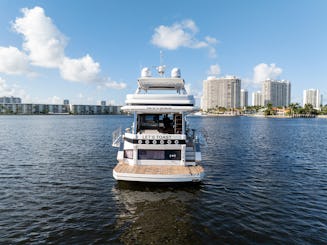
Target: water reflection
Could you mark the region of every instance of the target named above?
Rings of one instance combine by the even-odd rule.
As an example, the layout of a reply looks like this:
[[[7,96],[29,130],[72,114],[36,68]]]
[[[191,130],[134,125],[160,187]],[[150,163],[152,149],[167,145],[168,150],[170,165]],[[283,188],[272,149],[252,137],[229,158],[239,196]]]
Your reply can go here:
[[[194,231],[192,202],[195,202],[198,197],[201,188],[201,184],[178,184],[174,185],[141,183],[117,182],[112,191],[116,198],[117,205],[120,206],[120,213],[117,219],[117,230],[123,230],[119,240],[125,244],[152,244],[169,243],[184,244],[192,241],[196,244],[196,236]]]

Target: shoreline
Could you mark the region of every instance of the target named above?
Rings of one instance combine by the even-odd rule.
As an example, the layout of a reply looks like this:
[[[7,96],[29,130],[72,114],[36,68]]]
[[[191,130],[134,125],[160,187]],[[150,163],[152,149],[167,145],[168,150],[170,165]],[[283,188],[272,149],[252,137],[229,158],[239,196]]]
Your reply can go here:
[[[310,119],[314,118],[323,119],[327,119],[327,115],[306,116],[299,116],[281,115],[270,115],[266,116],[261,114],[240,114],[236,115],[228,114],[199,114],[195,115],[189,115],[192,117],[239,117],[244,116],[248,117],[265,118],[279,118],[290,119],[305,118]]]

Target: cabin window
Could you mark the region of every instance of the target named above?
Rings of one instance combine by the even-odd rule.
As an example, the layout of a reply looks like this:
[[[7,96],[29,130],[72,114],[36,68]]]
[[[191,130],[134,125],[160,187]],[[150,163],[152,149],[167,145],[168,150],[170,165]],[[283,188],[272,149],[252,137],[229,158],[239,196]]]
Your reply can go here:
[[[141,160],[181,160],[181,151],[177,150],[140,150],[142,149],[138,150],[138,159]]]
[[[160,115],[158,114],[143,114],[139,115],[139,120],[140,128],[141,130],[150,129],[158,129],[160,125],[159,123],[160,119]]]
[[[180,134],[182,131],[182,115],[177,113],[178,114],[140,114],[139,113],[137,121],[138,127],[137,133],[138,132],[142,131],[143,134],[147,130],[156,130],[161,133],[172,134]]]
[[[124,150],[124,158],[131,159],[133,159],[133,150]]]

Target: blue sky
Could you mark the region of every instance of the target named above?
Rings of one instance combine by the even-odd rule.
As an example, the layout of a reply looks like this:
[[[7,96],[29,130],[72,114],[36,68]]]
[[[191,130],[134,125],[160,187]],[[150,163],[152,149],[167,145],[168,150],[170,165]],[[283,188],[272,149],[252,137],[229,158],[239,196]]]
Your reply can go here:
[[[327,1],[310,0],[266,1],[207,0],[153,1],[148,0],[130,1],[91,0],[69,1],[60,0],[52,1],[0,0],[0,96],[21,96],[24,102],[45,103],[61,103],[63,99],[70,99],[70,103],[95,104],[102,100],[116,104],[123,104],[127,93],[133,93],[142,67],[159,65],[159,51],[163,50],[164,60],[168,71],[174,67],[179,67],[192,93],[199,97],[202,92],[202,80],[211,75],[223,76],[234,75],[242,79],[242,87],[252,91],[260,90],[260,81],[267,78],[289,80],[292,84],[292,102],[302,102],[302,89],[319,88],[327,99],[326,75],[324,73],[327,67]]]

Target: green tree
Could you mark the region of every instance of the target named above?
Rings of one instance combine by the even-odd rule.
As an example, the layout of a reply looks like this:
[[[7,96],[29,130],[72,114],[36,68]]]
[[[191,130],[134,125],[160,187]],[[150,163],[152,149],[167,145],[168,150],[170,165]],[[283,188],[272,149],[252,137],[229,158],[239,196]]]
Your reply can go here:
[[[294,114],[298,114],[299,112],[300,107],[299,103],[291,103],[289,106],[290,110],[290,114],[292,115]]]
[[[271,106],[274,106],[270,103],[268,103],[267,106],[266,110],[264,112],[265,116],[272,115],[274,115],[273,107]]]
[[[218,109],[219,112],[224,113],[225,113],[227,109],[224,107],[219,106]]]
[[[325,115],[327,115],[327,104],[323,106],[322,105],[320,114]]]
[[[317,110],[314,109],[312,104],[305,104],[304,109],[304,113],[312,115],[312,114],[316,115],[317,114]]]

